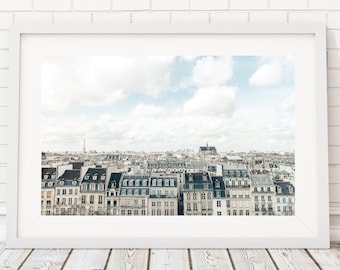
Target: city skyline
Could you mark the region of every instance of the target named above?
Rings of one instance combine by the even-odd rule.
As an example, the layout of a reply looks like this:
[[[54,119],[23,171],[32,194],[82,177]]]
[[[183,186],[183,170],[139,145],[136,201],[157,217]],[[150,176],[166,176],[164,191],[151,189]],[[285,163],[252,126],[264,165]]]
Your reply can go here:
[[[181,149],[194,149],[208,142],[222,151],[248,151],[253,150],[294,151],[294,59],[289,57],[223,56],[134,56],[128,57],[118,56],[88,57],[45,59],[42,69],[42,151],[82,151],[84,138],[87,150],[106,151],[175,151]]]

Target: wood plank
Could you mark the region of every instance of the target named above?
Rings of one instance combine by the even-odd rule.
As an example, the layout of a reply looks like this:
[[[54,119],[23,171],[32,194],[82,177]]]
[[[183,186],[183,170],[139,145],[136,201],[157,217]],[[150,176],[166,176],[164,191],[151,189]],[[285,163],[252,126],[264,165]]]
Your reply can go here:
[[[229,250],[231,258],[232,261],[235,268],[235,270],[242,270],[247,269],[256,270],[254,269],[262,270],[266,269],[270,270],[274,269],[276,270],[276,268],[269,255],[266,250],[262,249],[248,249],[250,250],[242,249],[233,249]]]
[[[338,249],[308,249],[309,254],[312,256],[322,270],[331,270],[340,269],[340,248],[336,248]]]
[[[330,183],[329,186],[329,202],[332,203],[336,203],[340,202],[340,184],[336,184]]]
[[[125,270],[140,270],[147,269],[148,266],[149,250],[145,249],[113,249],[111,252],[108,263],[106,269]]]
[[[187,249],[181,249],[177,250],[171,249],[166,249],[158,250],[152,249],[151,252],[150,261],[150,265],[149,269],[152,270],[189,270],[190,268],[189,257],[189,253]]]
[[[233,269],[233,267],[228,254],[227,250],[221,249],[214,250],[208,249],[204,250],[192,249],[188,252],[190,252],[192,265],[192,269],[203,270],[213,269],[216,270],[220,269],[223,270]]]
[[[88,269],[104,269],[108,258],[109,253],[109,249],[99,249],[91,250],[79,249],[75,249],[77,250],[72,250],[72,251],[64,267],[63,266],[63,270]]]
[[[340,70],[338,69],[328,69],[327,72],[327,83],[328,87],[340,87]]]
[[[333,106],[334,107],[340,106],[340,88],[328,88],[328,96],[327,94],[328,100],[328,106],[331,107]]]
[[[273,260],[279,269],[288,269],[300,270],[298,269],[305,270],[305,269],[312,270],[319,270],[318,266],[315,264],[313,260],[304,249],[272,249],[268,250]]]
[[[25,262],[20,269],[24,270],[39,269],[43,269],[56,270],[61,269],[70,251],[69,249],[35,249],[28,258]]]
[[[329,149],[328,154],[329,159],[328,161],[329,165],[340,165],[340,147],[338,146],[329,146],[328,151]]]
[[[3,249],[0,254],[0,269],[12,270],[17,269],[20,267],[20,266],[25,260],[28,257],[32,250],[30,249]]]

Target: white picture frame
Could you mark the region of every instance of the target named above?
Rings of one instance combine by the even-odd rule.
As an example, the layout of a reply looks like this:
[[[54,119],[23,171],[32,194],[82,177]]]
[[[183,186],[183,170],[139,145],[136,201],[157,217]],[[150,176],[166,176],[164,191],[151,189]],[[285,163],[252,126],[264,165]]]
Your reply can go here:
[[[26,25],[14,25],[10,32],[9,147],[9,169],[7,219],[7,235],[6,246],[12,248],[281,248],[329,248],[328,173],[326,67],[325,25],[317,24],[262,25],[200,24],[151,25],[147,24],[111,25]],[[187,217],[179,216],[169,217],[77,216],[40,216],[40,168],[41,156],[40,119],[40,73],[39,66],[43,57],[50,55],[65,55],[98,53],[147,54],[157,53],[161,50],[166,54],[180,55],[191,54],[198,55],[211,54],[222,55],[226,53],[234,55],[295,55],[296,75],[296,131],[295,136],[296,152],[296,216],[235,216]]]

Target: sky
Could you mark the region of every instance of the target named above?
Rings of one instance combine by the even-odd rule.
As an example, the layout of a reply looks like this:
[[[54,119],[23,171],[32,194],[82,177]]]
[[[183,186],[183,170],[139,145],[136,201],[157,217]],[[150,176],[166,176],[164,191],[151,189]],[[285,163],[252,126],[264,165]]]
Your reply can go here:
[[[82,151],[84,139],[86,143],[86,150],[107,151],[174,151],[188,149],[198,150],[199,146],[208,144],[216,147],[218,152],[239,151],[294,151],[295,115],[294,111],[295,97],[294,58],[287,56],[105,56],[78,57],[49,57],[44,59],[41,71],[42,103],[42,151]]]

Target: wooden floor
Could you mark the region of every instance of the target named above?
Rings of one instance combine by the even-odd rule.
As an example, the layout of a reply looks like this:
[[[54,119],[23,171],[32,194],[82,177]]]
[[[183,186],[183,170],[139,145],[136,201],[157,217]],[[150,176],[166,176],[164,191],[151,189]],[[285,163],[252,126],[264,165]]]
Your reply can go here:
[[[234,250],[232,249],[208,250],[170,250],[138,250],[134,249],[116,250],[102,249],[104,250],[56,249],[12,250],[6,248],[4,244],[0,244],[0,269],[25,269],[29,270],[44,269],[66,269],[75,270],[90,269],[94,270],[105,269],[132,269],[141,270],[148,269],[161,270],[202,269],[206,270],[251,269],[296,269],[309,270],[318,269],[333,270],[340,269],[340,244],[332,244],[332,248],[323,250],[311,249],[306,250],[300,249],[269,249],[271,250],[259,249],[248,250],[244,249]]]

